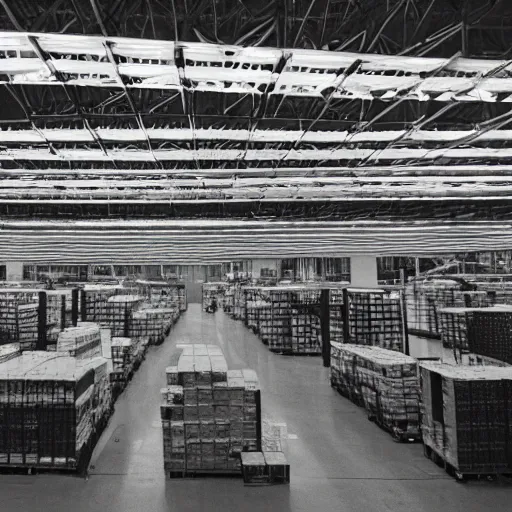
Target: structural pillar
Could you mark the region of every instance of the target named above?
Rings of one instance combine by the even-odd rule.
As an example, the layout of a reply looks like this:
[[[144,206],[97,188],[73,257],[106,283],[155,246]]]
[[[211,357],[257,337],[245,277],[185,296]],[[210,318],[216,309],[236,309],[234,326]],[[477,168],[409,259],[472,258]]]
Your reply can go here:
[[[37,295],[39,296],[38,319],[38,334],[36,346],[36,350],[43,350],[43,351],[47,349],[47,296],[46,292],[42,291]]]
[[[374,288],[378,287],[377,264],[377,258],[374,256],[356,256],[351,258],[351,286],[361,288]]]

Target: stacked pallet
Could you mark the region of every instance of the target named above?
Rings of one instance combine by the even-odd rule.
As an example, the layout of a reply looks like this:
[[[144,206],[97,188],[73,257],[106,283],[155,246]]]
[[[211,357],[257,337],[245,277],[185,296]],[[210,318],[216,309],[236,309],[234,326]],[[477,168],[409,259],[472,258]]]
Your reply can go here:
[[[80,361],[73,357],[45,352],[25,352],[19,356],[0,363],[0,467],[57,468],[75,470],[83,468],[88,461],[98,435],[111,411],[111,396],[106,359],[100,358]]]
[[[144,296],[152,307],[157,307],[166,308],[177,307],[181,312],[187,309],[186,297],[186,292],[184,284],[171,283],[166,281],[157,281],[135,280],[137,281],[123,283],[123,293]]]
[[[113,370],[110,375],[111,382],[123,387],[125,386],[133,371],[134,358],[133,349],[133,344],[131,338],[117,337],[113,337],[111,341],[111,349]]]
[[[0,296],[0,333],[4,342],[18,342],[23,350],[29,350],[35,348],[36,341],[38,337],[38,302],[29,298],[25,298],[18,294],[6,294],[2,293]]]
[[[494,475],[502,473],[512,473],[512,454],[508,448],[512,443],[512,367],[472,366],[456,366],[440,363],[425,363],[420,364],[422,405],[422,434],[426,455],[440,463],[460,480],[470,475]]]
[[[369,418],[391,433],[398,440],[418,439],[420,430],[419,419],[419,387],[417,361],[411,357],[401,353],[380,348],[346,344],[334,343],[332,344],[331,361],[331,383],[339,392],[367,410]]]
[[[255,451],[261,446],[260,403],[259,383],[256,374],[251,370],[228,370],[227,364],[220,348],[212,345],[181,345],[173,356],[170,367],[166,368],[167,380],[167,387],[162,390],[163,403],[161,407],[164,447],[164,468],[172,476],[183,476],[196,473],[228,473],[238,474],[240,470],[240,452],[245,451]]]
[[[469,350],[473,353],[489,357],[512,364],[512,345],[511,341],[512,325],[512,306],[496,306],[491,308],[483,308],[472,311],[468,320],[468,344]]]
[[[399,293],[390,293],[380,290],[348,289],[348,325],[349,339],[344,341],[353,344],[375,346],[391,350],[402,351],[404,346],[404,330],[401,300]]]
[[[106,314],[106,304],[109,298],[121,292],[122,288],[119,286],[95,285],[87,285],[84,289],[81,298],[82,303],[81,308],[87,321],[101,323],[105,321]]]
[[[69,355],[81,359],[99,357],[102,355],[102,346],[100,325],[87,322],[82,322],[76,327],[70,327],[59,333],[56,348],[57,352],[65,352]]]
[[[129,320],[128,335],[133,338],[148,338],[151,343],[157,344],[162,342],[168,334],[171,328],[176,322],[179,316],[180,312],[176,306],[172,308],[143,308],[133,312]]]

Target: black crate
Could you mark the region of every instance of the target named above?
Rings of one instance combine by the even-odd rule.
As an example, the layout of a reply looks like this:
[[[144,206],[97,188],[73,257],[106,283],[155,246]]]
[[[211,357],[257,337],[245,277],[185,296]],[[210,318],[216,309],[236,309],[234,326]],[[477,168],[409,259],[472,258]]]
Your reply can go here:
[[[290,483],[290,467],[283,453],[281,452],[262,452],[267,466],[267,469],[269,483],[274,484],[283,484]]]
[[[264,456],[262,452],[241,452],[241,469],[243,478],[245,484],[268,484],[270,481]]]

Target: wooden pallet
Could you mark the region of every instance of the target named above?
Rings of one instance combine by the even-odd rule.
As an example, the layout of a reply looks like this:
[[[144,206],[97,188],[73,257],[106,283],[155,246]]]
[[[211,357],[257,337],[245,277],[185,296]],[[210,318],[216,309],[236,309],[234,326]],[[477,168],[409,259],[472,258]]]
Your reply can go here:
[[[490,481],[490,482],[505,478],[509,483],[512,478],[512,473],[500,470],[496,471],[481,473],[483,472],[462,472],[448,462],[438,453],[432,448],[424,444],[424,455],[435,463],[440,467],[444,469],[447,474],[454,478],[459,483],[466,483],[471,480],[473,481],[478,480]]]

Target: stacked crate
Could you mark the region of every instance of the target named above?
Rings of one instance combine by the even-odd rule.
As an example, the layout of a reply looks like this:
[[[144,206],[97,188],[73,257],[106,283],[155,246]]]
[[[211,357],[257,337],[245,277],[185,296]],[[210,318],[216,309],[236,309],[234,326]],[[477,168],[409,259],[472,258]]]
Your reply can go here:
[[[404,330],[401,300],[399,292],[393,293],[376,290],[364,290],[348,289],[348,321],[349,339],[344,341],[352,344],[378,346],[389,350],[402,351],[404,346]]]
[[[163,403],[161,407],[164,447],[164,467],[171,476],[182,476],[195,473],[240,473],[240,452],[245,451],[255,451],[261,447],[260,404],[259,384],[256,374],[251,370],[228,370],[226,361],[220,348],[212,345],[181,345],[173,356],[170,367],[166,368],[167,380],[167,387],[162,390]]]
[[[419,417],[419,387],[417,361],[411,357],[401,353],[380,348],[345,344],[334,343],[332,344],[331,367],[331,382],[341,393],[366,409],[370,418],[392,434],[398,440],[412,439],[418,439],[420,430]]]
[[[44,352],[26,352],[19,356],[0,363],[0,466],[7,467],[11,466],[35,468],[63,468],[75,470],[87,463],[98,434],[111,410],[111,398],[106,359],[100,358],[80,361],[73,357]]]
[[[421,363],[422,435],[427,455],[434,459],[441,459],[447,468],[453,472],[457,478],[462,478],[466,475],[494,475],[502,473],[512,473],[512,453],[509,448],[512,443],[512,367],[472,366],[458,366],[439,363]]]
[[[102,355],[102,346],[100,325],[87,322],[82,322],[76,327],[70,327],[59,333],[58,337],[56,350],[59,352],[65,352],[69,355],[81,359],[99,357]]]

